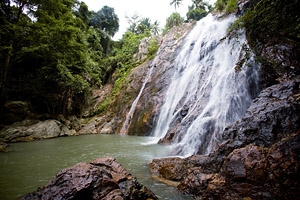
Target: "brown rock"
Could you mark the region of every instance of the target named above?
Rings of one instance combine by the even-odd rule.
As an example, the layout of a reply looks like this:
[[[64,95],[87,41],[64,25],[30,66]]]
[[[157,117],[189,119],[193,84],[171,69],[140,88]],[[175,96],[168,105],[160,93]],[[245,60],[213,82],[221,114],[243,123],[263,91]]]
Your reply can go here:
[[[162,178],[173,181],[179,181],[181,180],[183,175],[186,174],[187,171],[185,161],[186,160],[176,157],[172,158],[154,159],[153,159],[151,163],[150,164],[150,171],[155,175]]]
[[[114,158],[108,157],[96,159],[89,163],[79,163],[71,167],[64,169],[60,172],[43,187],[34,192],[21,197],[22,200],[35,199],[83,199],[87,200],[102,199],[114,199],[118,200],[129,199],[159,199],[149,189],[137,182],[135,178],[130,175]]]
[[[0,152],[8,152],[8,148],[7,150],[8,145],[5,143],[0,142]]]

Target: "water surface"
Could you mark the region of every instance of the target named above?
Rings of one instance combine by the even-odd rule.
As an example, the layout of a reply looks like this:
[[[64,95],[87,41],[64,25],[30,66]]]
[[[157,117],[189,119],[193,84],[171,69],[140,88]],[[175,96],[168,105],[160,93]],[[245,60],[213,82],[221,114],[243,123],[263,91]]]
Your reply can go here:
[[[107,156],[115,157],[120,164],[125,167],[128,172],[137,177],[138,181],[151,189],[160,199],[181,200],[189,198],[180,194],[174,187],[168,186],[151,179],[148,163],[154,158],[167,156],[169,151],[168,147],[151,143],[152,138],[146,137],[111,135],[84,135],[86,136],[67,137],[30,142],[10,144],[9,148],[10,152],[6,153],[0,153],[0,200],[9,200],[16,199],[22,195],[31,192],[44,185],[61,170],[71,166],[79,162],[89,162],[96,158]]]

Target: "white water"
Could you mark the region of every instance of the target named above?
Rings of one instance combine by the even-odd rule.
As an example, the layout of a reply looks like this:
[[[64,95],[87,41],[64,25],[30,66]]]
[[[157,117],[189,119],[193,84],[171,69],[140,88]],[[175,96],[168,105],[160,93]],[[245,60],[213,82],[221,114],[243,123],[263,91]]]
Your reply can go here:
[[[153,69],[156,66],[153,63],[155,63],[155,58],[154,60],[151,65],[149,71],[148,71],[143,83],[143,84],[136,98],[132,104],[130,109],[126,116],[125,120],[120,131],[121,136],[122,135],[126,135],[128,132],[128,127],[130,126],[132,118],[136,108],[136,106],[143,92],[145,87],[151,76]],[[157,55],[159,52],[158,50],[158,52]]]
[[[175,132],[173,139],[177,155],[187,156],[193,154],[206,154],[214,150],[221,140],[221,135],[223,130],[228,124],[240,119],[243,115],[258,91],[258,77],[257,66],[252,58],[249,59],[244,63],[241,71],[236,71],[235,66],[245,55],[244,49],[246,42],[244,33],[240,33],[239,37],[230,39],[226,36],[226,31],[230,24],[235,20],[235,16],[230,16],[223,19],[217,19],[213,15],[208,15],[207,17],[198,22],[196,26],[185,39],[183,46],[175,61],[175,65],[176,69],[167,92],[153,135],[155,138],[164,138],[168,132]]]

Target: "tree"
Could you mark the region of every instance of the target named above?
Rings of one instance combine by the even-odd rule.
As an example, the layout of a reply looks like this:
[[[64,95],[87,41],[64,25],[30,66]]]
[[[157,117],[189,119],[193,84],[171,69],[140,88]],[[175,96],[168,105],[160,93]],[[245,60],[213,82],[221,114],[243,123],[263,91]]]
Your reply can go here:
[[[113,37],[115,34],[119,29],[119,19],[117,15],[115,13],[113,8],[106,6],[103,7],[103,8],[96,13],[93,13],[91,17],[90,24],[90,25],[103,31],[109,35]]]
[[[31,5],[30,1],[23,1],[15,0],[13,5],[11,5],[11,1],[7,0],[4,0],[0,2],[0,34],[1,41],[0,39],[0,60],[1,68],[0,72],[1,76],[0,83],[0,103],[3,104],[5,100],[4,94],[7,78],[8,72],[11,65],[12,59],[17,49],[19,48],[22,41],[17,38],[22,35],[27,24],[30,20],[27,15],[22,14],[26,8],[29,13],[31,9]]]
[[[80,113],[82,106],[86,104],[91,91],[91,87],[101,84],[101,80],[106,70],[101,67],[102,54],[103,50],[100,44],[100,38],[93,28],[83,29],[77,25],[84,18],[76,15],[76,0],[50,0],[46,1],[38,0],[28,0],[26,1],[15,1],[12,6],[9,1],[1,2],[1,29],[0,33],[1,39],[0,47],[1,53],[1,90],[6,81],[6,97],[11,100],[24,100],[32,102],[42,112],[47,112],[53,116],[60,114],[68,115]],[[8,78],[4,79],[6,74]]]
[[[194,5],[196,9],[204,9],[205,11],[205,7],[208,6],[206,2],[203,2],[203,0],[192,0],[193,4]]]
[[[186,14],[187,16],[187,20],[192,21],[190,20],[195,20],[197,21],[205,17],[206,15],[207,17],[208,12],[206,10],[202,9],[201,9],[195,8],[197,9],[193,9],[189,10],[187,14]]]
[[[147,32],[151,32],[154,34],[158,34],[159,32],[159,22],[157,21],[154,22],[154,24],[152,24],[150,18],[140,18],[142,17],[137,14],[135,14],[131,16],[126,16],[127,20],[129,24],[129,28],[127,30],[135,34],[143,34]]]
[[[147,31],[151,31],[152,28],[151,21],[149,18],[142,18],[139,22],[138,26],[137,27],[137,34],[141,34],[146,32]]]
[[[152,25],[151,28],[151,32],[155,35],[159,35],[160,30],[159,25],[160,25],[159,21],[156,20]]]
[[[81,2],[77,11],[76,9],[75,12],[76,17],[77,17],[82,20],[83,25],[81,26],[86,27],[88,25],[90,18],[91,12],[89,10],[87,5],[83,2]]]
[[[180,14],[176,12],[174,13],[173,13],[167,18],[165,27],[163,31],[163,33],[165,33],[170,29],[175,26],[180,26],[184,21],[184,20],[180,15]]]
[[[181,4],[182,0],[172,0],[170,3],[170,5],[174,5],[175,9],[176,10],[182,3]]]

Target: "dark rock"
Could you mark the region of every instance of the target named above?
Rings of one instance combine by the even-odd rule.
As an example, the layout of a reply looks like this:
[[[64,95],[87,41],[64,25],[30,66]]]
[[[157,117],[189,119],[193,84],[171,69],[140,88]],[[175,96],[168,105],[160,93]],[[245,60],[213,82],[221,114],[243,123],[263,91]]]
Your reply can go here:
[[[296,79],[272,86],[262,91],[258,98],[254,100],[254,101],[248,110],[245,117],[226,128],[223,134],[223,138],[225,141],[223,148],[231,149],[245,146],[252,143],[264,147],[269,147],[273,144],[288,136],[292,133],[300,129],[300,101],[296,97],[300,94],[300,90],[299,86],[300,80]]]
[[[122,200],[134,200],[138,199],[145,200],[158,199],[153,192],[144,186],[137,182],[136,178],[132,177],[114,158],[108,157],[96,159],[89,163],[79,163],[71,167],[64,169],[60,172],[43,187],[32,193],[30,193],[20,198],[21,200],[44,199],[80,199],[89,200],[104,199],[111,200],[109,199]]]
[[[0,142],[0,152],[8,152],[8,148],[7,150],[8,145],[6,143]]]
[[[32,110],[31,106],[28,102],[18,101],[8,101],[10,102],[6,102],[6,104],[2,106],[0,106],[0,129],[2,128],[1,126],[13,124],[13,123],[22,121],[23,120],[27,117],[31,115],[32,115]]]
[[[179,181],[178,189],[184,193],[191,194],[203,199],[299,199],[300,193],[300,169],[299,165],[300,161],[300,88],[299,90],[300,80],[297,78],[270,87],[263,90],[259,96],[253,102],[244,118],[228,126],[223,133],[223,142],[216,151],[208,155],[196,155],[185,158],[169,158],[160,160],[156,159],[150,164],[151,171],[156,176]]]

